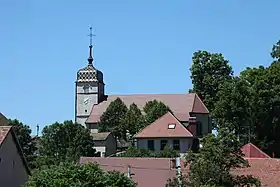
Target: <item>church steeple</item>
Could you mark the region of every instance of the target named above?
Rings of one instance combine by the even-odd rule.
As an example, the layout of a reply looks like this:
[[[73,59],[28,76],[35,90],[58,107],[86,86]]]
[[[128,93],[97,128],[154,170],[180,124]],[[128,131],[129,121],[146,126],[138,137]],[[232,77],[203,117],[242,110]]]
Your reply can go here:
[[[89,47],[90,51],[89,53],[88,64],[89,66],[93,66],[93,61],[92,48],[93,48],[92,43],[92,37],[96,35],[92,34],[92,27],[90,27],[90,34],[88,35],[90,38],[90,43]]]

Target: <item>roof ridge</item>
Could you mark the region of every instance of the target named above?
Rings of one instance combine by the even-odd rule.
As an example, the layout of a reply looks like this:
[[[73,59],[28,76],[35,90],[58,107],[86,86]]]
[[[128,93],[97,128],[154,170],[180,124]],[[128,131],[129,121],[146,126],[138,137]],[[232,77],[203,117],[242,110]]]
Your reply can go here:
[[[193,102],[192,111],[190,112],[193,112],[196,100],[197,99],[198,99],[200,103],[201,103],[208,113],[210,113],[208,109],[197,93],[191,93],[194,94],[194,98]]]
[[[144,94],[140,93],[135,93],[137,94],[112,94],[108,96],[139,96],[154,95],[188,95],[192,93],[149,93],[151,94],[147,93],[142,93]]]
[[[150,124],[143,128],[136,134],[132,137],[135,137],[139,134],[145,129],[155,123],[169,113],[171,112],[169,111],[168,110],[165,114],[160,117]]]
[[[193,136],[193,135],[186,127],[186,126],[181,123],[176,117],[177,116],[175,116],[171,113],[170,113],[172,116],[179,124],[180,125],[189,133]]]

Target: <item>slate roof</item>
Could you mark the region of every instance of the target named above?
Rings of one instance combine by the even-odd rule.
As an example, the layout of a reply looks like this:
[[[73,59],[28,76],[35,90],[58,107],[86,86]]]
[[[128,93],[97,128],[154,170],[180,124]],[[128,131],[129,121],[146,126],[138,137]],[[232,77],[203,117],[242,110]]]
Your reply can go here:
[[[143,129],[133,137],[136,138],[160,138],[181,137],[193,137],[192,133],[190,133],[187,129],[171,112],[167,112],[167,113]],[[174,128],[168,128],[169,125],[175,125]]]
[[[270,158],[270,156],[265,153],[256,146],[254,144],[250,143],[247,144],[241,147],[241,151],[243,152],[244,156],[244,157],[249,158]]]
[[[16,135],[12,127],[13,126],[0,126],[0,150],[3,143],[7,137],[9,133],[11,133],[17,148],[19,154],[28,173],[31,174],[29,169],[28,164],[26,160],[22,150],[19,143]]]
[[[93,162],[98,163],[102,169],[106,171],[110,171],[115,170],[127,174],[128,166],[129,164],[131,168],[132,178],[135,182],[137,182],[139,187],[145,187],[149,186],[156,187],[164,187],[168,178],[172,178],[176,176],[176,170],[172,168],[172,160],[169,158],[135,158],[113,157],[108,157],[104,158],[98,157],[81,157],[80,162],[82,164]],[[237,175],[252,175],[260,179],[262,183],[262,187],[280,187],[280,160],[271,158],[249,158],[248,161],[251,167],[247,168],[240,169],[236,169],[232,172]],[[184,166],[183,160],[181,162],[181,168],[183,174],[187,174],[188,170],[188,166]]]
[[[0,111],[0,126],[4,126],[8,125],[8,120]]]
[[[96,123],[100,121],[100,117],[112,101],[119,98],[128,106],[133,103],[134,103],[142,110],[145,105],[148,101],[156,100],[161,101],[166,104],[180,121],[188,121],[191,113],[203,113],[208,114],[209,112],[206,107],[198,96],[198,95],[194,93],[188,94],[147,94],[125,95],[109,95],[106,101],[104,101],[97,105],[94,105],[92,109],[89,117],[85,123]]]
[[[111,133],[112,132],[103,132],[101,133],[91,133],[91,135],[93,138],[93,140],[98,141],[105,141]]]

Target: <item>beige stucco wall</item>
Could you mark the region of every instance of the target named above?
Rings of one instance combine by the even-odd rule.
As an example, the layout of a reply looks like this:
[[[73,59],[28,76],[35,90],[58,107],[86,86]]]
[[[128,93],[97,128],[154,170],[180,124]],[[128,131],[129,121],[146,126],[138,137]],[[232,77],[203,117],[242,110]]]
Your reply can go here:
[[[155,150],[153,150],[157,152],[161,151],[160,148],[160,141],[163,140],[168,140],[168,144],[172,149],[173,145],[173,140],[180,140],[180,153],[186,153],[187,150],[191,149],[193,140],[190,138],[156,138],[152,139],[138,139],[136,144],[137,146],[137,148],[142,148],[147,149],[148,147],[148,140],[154,140],[154,146]]]
[[[19,187],[25,183],[28,179],[28,175],[27,171],[19,154],[11,133],[9,133],[6,139],[3,143],[0,149],[0,160],[1,158],[0,165],[0,186],[3,187]]]

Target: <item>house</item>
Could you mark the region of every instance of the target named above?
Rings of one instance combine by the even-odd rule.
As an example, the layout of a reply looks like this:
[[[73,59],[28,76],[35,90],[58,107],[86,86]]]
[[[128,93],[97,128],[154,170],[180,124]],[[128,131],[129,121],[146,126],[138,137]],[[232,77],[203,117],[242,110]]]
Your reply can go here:
[[[171,112],[167,112],[167,113],[143,129],[137,134],[134,137],[136,144],[137,148],[143,148],[148,149],[154,151],[162,151],[167,145],[180,153],[186,153],[189,149],[193,147],[193,142],[197,139],[196,134],[195,121],[191,120],[188,126],[183,125]]]
[[[251,143],[249,143],[241,147],[241,150],[244,155],[245,158],[271,158],[271,157],[258,148],[258,147]]]
[[[86,126],[93,132],[98,132],[98,124],[101,116],[111,102],[118,98],[119,98],[128,106],[134,102],[143,112],[143,108],[147,102],[154,100],[160,101],[164,103],[169,107],[173,114],[183,125],[188,126],[189,124],[189,120],[196,119],[197,128],[196,130],[197,136],[205,135],[212,132],[211,117],[210,119],[209,112],[206,107],[198,96],[197,94],[192,93],[188,94],[154,94],[132,95],[124,95],[108,96],[107,100],[102,102],[97,105],[94,105],[88,118],[86,122]]]
[[[5,126],[9,125],[8,119],[0,112],[0,126]]]
[[[106,157],[116,153],[117,149],[117,143],[115,138],[111,132],[105,132],[101,133],[91,133],[92,138],[93,136],[94,144],[94,149],[96,149],[97,154],[98,154],[102,157]]]
[[[134,103],[143,111],[143,108],[147,102],[155,100],[162,102],[170,108],[174,115],[180,122],[186,126],[187,126],[191,117],[196,117],[197,127],[197,136],[205,135],[212,132],[211,120],[209,116],[209,112],[197,94],[193,93],[185,94],[144,94],[122,95],[105,95],[105,84],[103,78],[103,74],[101,71],[94,67],[94,59],[92,54],[93,46],[89,45],[89,56],[87,65],[77,71],[77,77],[75,83],[75,122],[84,126],[91,130],[91,132],[96,133],[98,132],[98,123],[100,120],[100,116],[104,113],[111,102],[119,98],[128,106]]]
[[[1,186],[18,187],[24,185],[27,180],[30,173],[27,162],[24,156],[15,133],[12,128],[12,126],[0,126],[0,182]]]
[[[173,177],[172,178],[176,176],[176,169],[172,163],[171,158],[132,158],[110,157],[105,158],[95,157],[80,157],[80,164],[93,163],[97,163],[103,170],[107,171],[111,171],[115,170],[124,173],[128,176],[128,167],[131,171],[129,176],[133,181],[137,183],[137,187],[164,187],[169,177]]]
[[[164,187],[168,179],[176,177],[176,170],[174,162],[174,159],[166,158],[132,158],[110,157],[105,158],[95,157],[80,157],[80,164],[93,163],[97,163],[100,167],[106,171],[110,171],[115,170],[123,173],[130,177],[134,181],[138,183],[138,187],[145,187],[149,186],[156,187]],[[261,180],[262,187],[280,187],[280,160],[271,158],[247,158],[250,165],[250,168],[239,168],[232,170],[233,174],[238,175],[251,175]],[[188,175],[189,167],[185,165],[183,160],[181,160],[181,170],[183,175]],[[128,168],[130,169],[130,173],[128,173]]]

